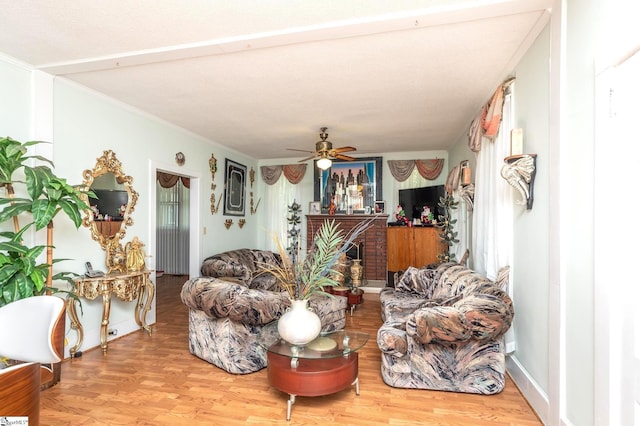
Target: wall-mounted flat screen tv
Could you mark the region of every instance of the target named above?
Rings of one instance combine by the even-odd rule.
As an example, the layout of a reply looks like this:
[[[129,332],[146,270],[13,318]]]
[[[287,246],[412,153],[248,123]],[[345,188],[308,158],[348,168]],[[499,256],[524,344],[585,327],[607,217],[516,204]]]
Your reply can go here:
[[[411,220],[416,219],[420,219],[424,206],[428,206],[433,213],[435,219],[438,219],[440,215],[444,215],[444,209],[438,206],[441,197],[444,197],[445,193],[444,185],[399,190],[399,203],[404,209],[406,217]]]

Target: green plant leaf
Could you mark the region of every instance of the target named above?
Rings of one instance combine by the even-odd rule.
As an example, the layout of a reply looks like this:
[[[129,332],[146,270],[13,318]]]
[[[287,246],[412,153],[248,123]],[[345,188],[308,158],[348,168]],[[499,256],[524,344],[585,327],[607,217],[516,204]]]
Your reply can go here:
[[[36,292],[41,292],[45,286],[47,275],[48,277],[48,267],[44,274],[41,269],[36,269],[28,276],[31,280],[32,284],[32,292],[34,288]]]
[[[79,228],[82,223],[82,217],[79,209],[77,204],[72,201],[62,199],[58,202],[61,208],[66,214],[73,222],[76,228]]]
[[[14,241],[7,241],[5,242],[0,242],[0,250],[5,251],[11,253],[16,253],[19,255],[25,255],[29,252],[29,248],[24,246],[18,242]]]
[[[9,205],[4,208],[0,213],[0,222],[4,222],[14,217],[26,212],[30,212],[32,207],[30,200],[20,199],[15,199],[13,205]]]
[[[55,215],[56,211],[56,205],[50,202],[46,199],[40,199],[33,202],[32,212],[35,224],[38,230],[45,228]]]
[[[37,167],[33,168],[24,166],[24,170],[26,181],[27,192],[32,200],[37,200],[43,192],[44,182],[43,183],[44,178],[42,170],[42,167]]]
[[[20,269],[19,265],[13,264],[15,263],[9,263],[11,264],[6,264],[1,267],[0,270],[0,284],[4,284],[8,282],[18,271]]]

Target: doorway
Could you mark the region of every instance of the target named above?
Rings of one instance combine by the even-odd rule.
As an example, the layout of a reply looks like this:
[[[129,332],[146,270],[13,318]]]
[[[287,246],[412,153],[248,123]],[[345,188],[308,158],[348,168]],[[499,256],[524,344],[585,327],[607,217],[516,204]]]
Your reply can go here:
[[[157,170],[156,178],[156,277],[160,278],[163,274],[178,276],[189,274],[189,210],[190,188],[190,178]]]
[[[156,214],[158,206],[157,191],[157,173],[161,172],[175,175],[189,179],[188,220],[188,248],[188,258],[187,262],[188,266],[187,275],[183,277],[185,281],[190,277],[194,277],[198,276],[201,256],[201,247],[198,230],[200,229],[200,218],[198,213],[200,210],[200,184],[201,178],[198,172],[181,167],[150,161],[149,172],[149,208],[150,212],[148,224],[149,228],[149,243],[148,248],[151,255],[149,262],[149,269],[158,271],[157,258],[158,243],[156,234],[157,228],[157,216]],[[155,322],[156,310],[156,300],[154,297],[151,313],[152,317],[150,323]],[[154,277],[154,283],[158,286],[159,280]],[[160,284],[168,282],[166,280],[161,280]]]

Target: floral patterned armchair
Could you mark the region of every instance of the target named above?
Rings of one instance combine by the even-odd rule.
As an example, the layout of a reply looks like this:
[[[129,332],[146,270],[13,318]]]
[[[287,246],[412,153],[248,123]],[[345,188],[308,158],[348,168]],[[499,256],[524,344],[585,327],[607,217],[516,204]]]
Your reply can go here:
[[[189,279],[183,286],[181,296],[183,303],[189,307],[189,348],[191,353],[231,373],[244,374],[254,372],[266,367],[266,352],[256,342],[263,326],[280,317],[291,304],[286,292],[281,291],[275,277],[267,273],[261,273],[259,265],[280,262],[279,256],[273,252],[251,249],[239,249],[212,256],[204,260],[201,269],[201,277]],[[343,329],[346,323],[347,297],[334,297],[326,295],[314,295],[309,302],[309,307],[320,317],[323,331],[330,331]]]
[[[377,342],[382,354],[382,378],[389,386],[404,388],[414,388],[484,394],[494,394],[503,390],[505,382],[505,356],[502,336],[511,325],[514,313],[511,300],[501,287],[508,279],[508,268],[502,268],[497,284],[460,264],[447,263],[418,269],[411,267],[395,280],[395,288],[384,288],[380,294],[381,312],[384,323],[378,332]]]

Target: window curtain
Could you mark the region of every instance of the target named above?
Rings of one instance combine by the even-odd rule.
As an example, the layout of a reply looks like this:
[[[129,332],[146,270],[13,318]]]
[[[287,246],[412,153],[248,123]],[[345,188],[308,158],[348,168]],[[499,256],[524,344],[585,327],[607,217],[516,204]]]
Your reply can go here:
[[[395,179],[392,180],[393,187],[391,205],[386,205],[386,213],[390,213],[390,219],[395,220],[393,217],[393,213],[396,207],[399,203],[399,190],[404,189],[410,189],[430,186],[434,185],[433,181],[428,180],[421,176],[418,170],[414,168],[405,181],[399,181]]]
[[[277,247],[272,236],[277,236],[285,249],[288,245],[287,238],[287,226],[288,206],[292,204],[294,200],[300,204],[301,196],[300,186],[292,183],[287,179],[278,179],[272,184],[266,185],[264,197],[264,207],[266,212],[269,212],[265,219],[265,230],[269,235],[266,241],[266,250],[277,251]],[[301,239],[304,244],[305,234],[301,225]]]
[[[424,179],[431,180],[435,180],[440,174],[444,165],[444,159],[427,159],[425,160],[388,160],[387,163],[390,169],[390,171],[395,180],[402,182],[408,179],[417,167],[418,172]]]
[[[189,275],[189,179],[163,173],[158,173],[157,186],[157,194],[156,219],[157,223],[156,234],[157,247],[156,256],[156,268],[168,274],[179,275]],[[169,187],[165,187],[171,183],[174,183]]]
[[[493,142],[486,137],[482,137],[481,148],[477,155],[473,217],[472,245],[473,269],[491,279],[496,279],[500,268],[507,265],[512,266],[513,236],[513,192],[506,180],[501,177],[500,171],[504,163],[504,158],[510,154],[510,131],[513,127],[512,94],[505,94],[501,125]],[[515,351],[515,342],[512,329],[505,336],[507,354]],[[512,272],[510,272],[508,292],[513,299]]]
[[[261,175],[265,183],[272,185],[278,181],[283,173],[288,181],[294,185],[299,183],[303,178],[306,172],[307,164],[294,164],[290,165],[261,166]]]

